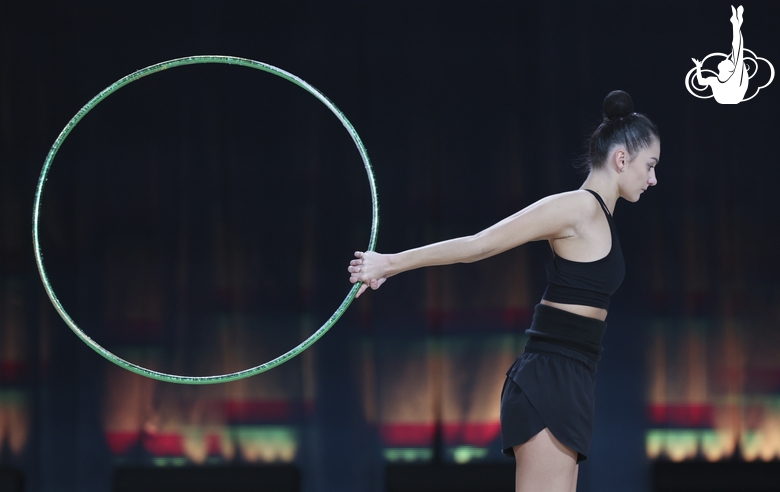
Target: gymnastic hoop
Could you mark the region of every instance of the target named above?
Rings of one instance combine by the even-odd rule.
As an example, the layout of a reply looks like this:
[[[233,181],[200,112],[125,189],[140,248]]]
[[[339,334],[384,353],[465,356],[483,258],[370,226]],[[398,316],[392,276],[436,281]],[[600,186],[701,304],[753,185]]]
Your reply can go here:
[[[122,87],[143,77],[167,69],[186,65],[210,63],[237,65],[261,70],[280,77],[299,86],[321,101],[339,120],[349,133],[360,154],[368,177],[372,203],[372,220],[368,250],[374,250],[378,227],[378,201],[374,176],[366,149],[353,126],[340,110],[318,90],[297,76],[276,67],[250,59],[220,55],[200,55],[170,60],[146,67],[122,78],[102,91],[81,108],[59,134],[47,156],[37,185],[33,210],[33,245],[38,270],[46,292],[59,315],[77,336],[91,348],[110,361],[123,368],[143,376],[166,382],[197,385],[221,383],[238,380],[267,371],[291,359],[305,350],[325,334],[343,314],[354,299],[361,284],[356,283],[336,310],[321,327],[299,345],[276,358],[252,368],[227,374],[207,376],[185,376],[162,373],[134,364],[115,355],[97,343],[84,333],[65,310],[54,292],[44,267],[38,229],[41,199],[44,185],[55,156],[68,135],[84,116],[101,101]]]

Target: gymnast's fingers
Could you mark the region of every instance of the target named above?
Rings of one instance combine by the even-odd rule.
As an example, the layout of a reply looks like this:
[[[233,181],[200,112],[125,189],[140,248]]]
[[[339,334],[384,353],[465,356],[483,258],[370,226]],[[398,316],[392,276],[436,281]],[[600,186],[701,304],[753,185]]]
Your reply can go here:
[[[377,280],[378,279],[372,279],[370,283],[372,290],[376,290],[387,280],[384,277]]]
[[[369,287],[369,284],[365,283],[363,283],[359,289],[356,295],[356,298],[361,296],[360,295]]]

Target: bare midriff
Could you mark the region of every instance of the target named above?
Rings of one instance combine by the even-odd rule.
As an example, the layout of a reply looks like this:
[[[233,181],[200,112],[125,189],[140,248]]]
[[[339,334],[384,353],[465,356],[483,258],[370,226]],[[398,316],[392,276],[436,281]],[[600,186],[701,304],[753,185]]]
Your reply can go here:
[[[608,312],[606,309],[583,305],[558,303],[542,299],[541,304],[582,316],[597,319],[605,322]]]

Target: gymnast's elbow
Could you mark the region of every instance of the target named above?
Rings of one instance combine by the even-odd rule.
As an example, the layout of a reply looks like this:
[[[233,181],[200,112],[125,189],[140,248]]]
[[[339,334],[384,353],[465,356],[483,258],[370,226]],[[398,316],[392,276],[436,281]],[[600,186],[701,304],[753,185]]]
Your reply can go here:
[[[464,238],[464,254],[460,262],[463,263],[473,263],[492,256],[499,253],[499,252],[495,246],[490,244],[489,238],[484,233],[479,233],[474,235]]]

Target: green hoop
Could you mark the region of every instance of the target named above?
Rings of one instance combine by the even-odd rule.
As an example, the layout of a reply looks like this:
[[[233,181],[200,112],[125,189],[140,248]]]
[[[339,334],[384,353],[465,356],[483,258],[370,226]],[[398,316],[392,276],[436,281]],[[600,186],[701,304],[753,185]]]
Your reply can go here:
[[[83,117],[94,107],[104,99],[122,87],[143,77],[167,69],[187,65],[209,63],[239,65],[264,71],[285,79],[299,86],[321,101],[339,120],[349,133],[359,152],[368,176],[372,203],[372,221],[369,245],[367,250],[374,250],[378,227],[378,202],[374,177],[367,151],[355,129],[341,111],[318,90],[295,75],[270,65],[249,59],[219,55],[200,55],[170,60],[141,69],[119,80],[102,91],[79,110],[59,134],[47,156],[37,186],[33,210],[33,245],[38,270],[46,292],[59,315],[77,336],[91,348],[110,361],[132,372],[157,380],[175,383],[196,385],[222,383],[241,379],[267,371],[291,359],[305,350],[325,334],[343,314],[354,298],[360,286],[360,282],[355,284],[337,309],[324,324],[309,337],[293,349],[270,361],[252,368],[228,374],[208,376],[185,376],[168,374],[148,369],[124,360],[102,347],[83,332],[63,308],[52,288],[44,266],[40,245],[38,228],[41,199],[44,185],[55,156],[67,136]]]

